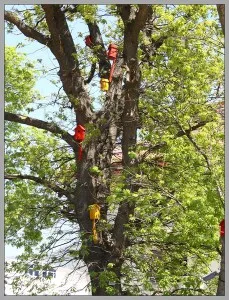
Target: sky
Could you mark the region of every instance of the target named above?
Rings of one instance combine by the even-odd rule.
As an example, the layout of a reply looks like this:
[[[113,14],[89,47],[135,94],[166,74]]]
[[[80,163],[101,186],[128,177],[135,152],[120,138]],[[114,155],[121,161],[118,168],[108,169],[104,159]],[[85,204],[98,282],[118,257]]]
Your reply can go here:
[[[39,91],[41,95],[45,98],[42,102],[43,104],[46,98],[48,103],[50,99],[50,95],[53,93],[57,93],[59,87],[57,87],[49,80],[58,80],[59,78],[57,74],[59,70],[58,65],[53,55],[49,49],[36,41],[28,41],[24,35],[15,27],[14,28],[13,33],[8,33],[5,29],[5,45],[17,47],[18,52],[26,53],[28,58],[29,59],[36,63],[36,69],[41,70],[43,65],[45,69],[50,71],[40,75],[38,80],[36,82],[35,89]],[[78,32],[81,32],[86,35],[88,34],[88,30],[82,20],[71,25],[71,31],[75,30],[73,36],[76,39]],[[54,107],[46,107],[35,111],[28,114],[32,117],[40,119],[45,121],[45,114],[53,111]],[[10,10],[11,7],[16,8],[18,5],[7,5],[5,10]],[[85,47],[83,38],[77,40],[81,46]],[[20,9],[25,9],[25,5],[20,5]],[[21,43],[25,44],[23,47],[17,46]],[[37,62],[42,58],[42,63]]]
[[[12,46],[17,46],[20,42],[26,45],[23,47],[17,47],[18,52],[23,52],[27,54],[29,59],[33,61],[37,61],[42,58],[42,63],[46,69],[51,71],[46,74],[41,76],[37,82],[35,88],[37,88],[44,97],[50,97],[50,94],[59,90],[49,81],[59,79],[57,72],[59,71],[58,64],[50,50],[43,45],[35,41],[28,41],[20,31],[15,27],[12,34],[5,31],[5,45]],[[89,51],[85,44],[84,39],[89,33],[88,26],[81,20],[77,20],[69,24],[69,26],[74,42],[81,47],[85,48],[85,51]],[[98,98],[101,93],[99,86],[99,78],[97,74],[93,80],[90,85],[89,89],[90,93],[93,97]],[[99,24],[100,29],[102,33],[105,33],[107,33],[106,24]],[[106,16],[106,20],[111,26],[114,21],[114,17],[110,17]],[[18,7],[18,5],[5,5],[6,10],[14,9]],[[105,35],[103,34],[103,37],[105,44],[109,45],[109,42]],[[95,108],[100,108],[99,101],[94,101]],[[39,112],[42,119],[44,118],[42,111],[36,112],[36,118]],[[99,9],[103,12],[105,6],[100,4]],[[30,8],[28,7],[30,6],[20,5],[20,9]],[[40,69],[41,65],[37,62],[37,68]],[[78,37],[78,33],[82,33],[82,37]],[[55,68],[58,69],[51,70]]]
[[[18,50],[27,54],[29,59],[36,61],[42,58],[42,64],[44,64],[47,69],[52,69],[57,67],[57,64],[54,60],[54,58],[50,51],[42,45],[35,41],[31,42],[26,41],[23,34],[21,34],[16,28],[13,34],[5,33],[5,45],[10,46],[16,46],[20,43],[26,43],[26,46],[22,48],[18,48]],[[58,78],[57,74],[58,68],[43,76],[42,76],[37,80],[35,88],[40,92],[43,97],[49,98],[51,94],[57,92],[57,87],[53,85],[50,81],[50,79],[55,80]],[[84,37],[88,34],[88,30],[86,26],[82,22],[78,22],[73,24],[71,29],[73,33],[73,38],[76,38],[78,32],[82,32]],[[22,253],[24,249],[18,249],[9,245],[5,245],[5,257],[14,257]],[[49,111],[42,109],[33,113],[29,114],[33,117],[40,119],[45,120],[45,114]],[[77,42],[79,42],[80,46],[84,47],[84,38],[82,37],[81,39],[77,39]],[[96,96],[98,92],[96,86],[94,89],[92,86],[92,93],[95,93]],[[39,63],[37,63],[37,67],[40,67]],[[6,6],[6,9],[9,9],[9,6]],[[214,265],[213,270],[216,268]]]
[[[58,64],[50,50],[36,41],[29,41],[15,26],[13,32],[14,33],[9,33],[5,29],[5,46],[10,46],[17,47],[18,52],[26,53],[28,59],[29,59],[36,63],[36,69],[40,70],[43,64],[46,69],[51,71],[41,75],[36,82],[35,88],[45,99],[41,101],[44,102],[46,98],[48,103],[50,99],[50,95],[57,92],[59,87],[57,87],[49,81],[59,79],[57,72],[59,71]],[[74,42],[85,49],[85,51],[90,51],[85,45],[84,39],[89,33],[87,25],[82,20],[78,20],[68,25],[72,34]],[[52,105],[47,108],[42,108],[33,112],[29,113],[29,116],[46,121],[46,113],[52,113],[55,109]],[[5,257],[14,257],[23,253],[23,248],[18,249],[10,245],[5,245]],[[95,85],[90,86],[90,94],[96,98],[98,98],[103,92],[100,91],[99,84],[99,78],[98,76],[91,82]],[[6,5],[4,9],[9,10],[17,8],[21,10],[29,8],[29,5]],[[102,33],[108,33],[107,32],[106,24],[99,24]],[[114,17],[110,17],[106,16],[106,21],[111,25],[115,21]],[[74,133],[75,124],[69,127],[69,133],[72,134]],[[103,34],[104,42],[108,47],[109,42],[105,35]],[[95,109],[100,107],[99,101],[94,101]],[[104,5],[100,5],[99,9],[104,13]],[[78,33],[82,33],[82,37],[78,37]],[[38,62],[42,58],[42,65]],[[68,118],[74,119],[71,114]],[[69,114],[74,113],[69,110]],[[47,235],[44,231],[44,237]],[[55,108],[58,112],[58,107]],[[20,46],[22,43],[24,46]]]
[[[13,46],[18,48],[16,49],[20,52],[26,53],[28,58],[37,63],[35,68],[40,69],[41,65],[38,60],[42,59],[42,63],[48,71],[57,67],[57,69],[53,70],[46,74],[40,76],[36,83],[35,87],[40,93],[44,97],[49,100],[51,94],[57,92],[58,88],[49,81],[58,79],[57,71],[58,73],[58,65],[49,49],[39,43],[35,41],[28,41],[22,33],[15,27],[12,33],[8,33],[5,29],[5,46]],[[74,41],[78,43],[82,47],[86,48],[84,41],[84,37],[89,34],[88,28],[81,20],[75,22],[70,25],[70,29],[72,33]],[[53,112],[53,106],[48,108],[43,108],[30,113],[29,116],[33,117],[38,119],[45,120],[45,114],[48,113]],[[5,257],[14,257],[22,253],[24,249],[18,249],[9,245],[6,245],[5,250]],[[96,87],[91,87],[91,91],[94,95],[98,95],[98,87],[94,86]],[[16,8],[16,5],[6,5],[4,9],[9,10],[13,7]],[[80,38],[76,37],[80,31],[84,35]],[[25,9],[25,5],[20,5],[20,9]],[[23,47],[17,46],[21,43],[26,44]],[[76,124],[72,124],[72,131],[74,128]],[[73,134],[71,131],[68,133]]]

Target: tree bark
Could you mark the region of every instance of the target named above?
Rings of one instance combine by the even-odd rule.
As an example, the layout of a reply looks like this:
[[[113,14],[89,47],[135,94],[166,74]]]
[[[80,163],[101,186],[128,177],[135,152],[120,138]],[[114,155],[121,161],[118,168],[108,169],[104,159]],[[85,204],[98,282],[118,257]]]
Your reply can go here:
[[[225,37],[225,4],[217,4],[217,9],[220,21],[222,28],[222,30]]]
[[[107,209],[106,198],[110,193],[110,184],[111,172],[110,168],[112,153],[118,134],[122,131],[122,140],[123,162],[126,168],[132,167],[133,163],[129,158],[128,152],[136,146],[138,119],[138,103],[141,78],[139,64],[137,58],[138,38],[139,34],[151,12],[151,5],[141,5],[137,8],[131,5],[122,5],[118,6],[124,25],[124,47],[123,54],[118,57],[111,84],[102,110],[95,114],[91,108],[91,100],[84,87],[84,80],[81,74],[78,61],[74,56],[76,49],[64,13],[59,5],[47,5],[42,5],[50,35],[48,37],[28,26],[14,14],[6,12],[5,19],[14,24],[27,36],[34,39],[43,44],[47,45],[58,61],[60,68],[60,77],[65,92],[74,109],[77,123],[84,125],[88,123],[93,124],[101,134],[83,145],[83,157],[81,161],[77,161],[77,144],[71,136],[56,125],[26,117],[6,113],[7,120],[25,124],[47,130],[55,134],[61,134],[62,139],[72,146],[76,155],[77,173],[75,192],[68,197],[75,207],[76,218],[80,226],[82,246],[81,257],[85,261],[92,276],[92,295],[107,295],[106,290],[100,285],[99,276],[106,269],[109,262],[113,263],[118,280],[115,284],[117,295],[121,295],[121,268],[123,261],[123,252],[126,246],[124,234],[125,227],[134,208],[127,203],[122,203],[119,208],[114,227],[112,244],[108,239],[106,230],[100,233],[100,239],[98,244],[94,244],[92,240],[92,222],[89,217],[88,206],[96,203],[101,206],[101,219],[107,219]],[[96,23],[87,23],[95,46],[101,46],[101,50],[93,52],[99,58],[99,72],[105,64],[110,67],[110,63],[106,56],[106,52],[100,31]],[[123,71],[122,67],[124,63],[129,69],[129,77],[124,87],[122,83]],[[95,175],[90,172],[90,168],[97,165],[102,173]]]
[[[221,252],[221,258],[220,269],[218,285],[217,292],[216,296],[225,296],[225,237],[221,237],[221,243],[222,247]]]
[[[14,122],[31,126],[41,129],[46,130],[56,135],[60,135],[61,138],[74,149],[78,148],[78,144],[68,132],[62,129],[57,125],[54,123],[52,123],[33,118],[26,116],[16,114],[8,112],[4,112],[4,119],[8,121]]]
[[[92,239],[92,221],[89,217],[89,206],[96,203],[101,207],[101,219],[107,220],[107,208],[106,197],[110,194],[111,162],[112,154],[118,135],[122,135],[123,169],[137,168],[137,162],[129,157],[129,151],[134,151],[137,143],[137,131],[139,122],[138,105],[141,81],[141,72],[137,55],[139,34],[147,20],[151,19],[152,13],[151,5],[118,5],[117,9],[123,21],[124,27],[124,37],[123,52],[117,59],[112,81],[105,98],[105,102],[102,110],[95,113],[91,107],[91,99],[84,86],[85,81],[81,73],[77,56],[76,48],[69,29],[65,15],[59,5],[47,5],[42,5],[50,35],[48,37],[28,26],[13,14],[6,12],[5,19],[14,24],[27,36],[34,39],[48,47],[57,59],[60,69],[60,77],[65,92],[74,109],[76,122],[84,125],[88,123],[98,130],[99,134],[82,144],[83,150],[83,156],[80,162],[77,157],[78,144],[72,136],[54,124],[30,118],[9,113],[5,113],[6,120],[20,123],[50,131],[55,134],[60,134],[62,139],[66,141],[74,150],[77,167],[77,174],[75,179],[76,185],[74,192],[66,196],[74,204],[76,218],[80,228],[82,244],[80,255],[87,265],[91,278],[93,295],[102,296],[107,295],[106,289],[101,286],[99,276],[106,269],[109,262],[115,264],[113,269],[119,281],[115,283],[116,294],[121,296],[121,269],[123,261],[123,253],[128,245],[125,236],[125,225],[129,222],[129,217],[134,211],[134,205],[124,202],[120,204],[112,232],[105,229],[103,232],[99,232],[99,241],[96,245]],[[87,23],[95,46],[101,46],[101,50],[91,49],[99,60],[99,72],[105,64],[110,67],[110,63],[106,56],[106,52],[100,31],[96,23]],[[185,132],[178,132],[177,137],[181,136],[204,125],[200,123]],[[124,64],[128,72],[124,87],[122,83],[123,72],[122,68]],[[95,175],[90,171],[93,166],[97,166],[101,172]],[[126,187],[133,191],[139,188],[129,184],[127,175]],[[28,175],[27,178],[42,184],[40,179]],[[93,74],[94,66],[88,79],[89,82]],[[155,43],[155,48],[160,47],[161,40],[157,46]],[[166,145],[161,143],[157,148]]]

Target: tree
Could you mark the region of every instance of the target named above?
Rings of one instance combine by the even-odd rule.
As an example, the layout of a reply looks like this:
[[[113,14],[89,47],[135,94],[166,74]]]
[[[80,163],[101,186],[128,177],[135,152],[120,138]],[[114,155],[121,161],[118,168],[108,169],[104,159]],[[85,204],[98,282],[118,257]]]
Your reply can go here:
[[[218,12],[221,25],[224,36],[225,34],[225,5],[223,4],[218,4],[217,6],[217,10]]]
[[[222,248],[221,249],[221,264],[219,278],[217,291],[217,295],[225,295],[225,241],[223,236],[221,239]],[[217,9],[221,25],[224,36],[225,36],[225,5],[221,4],[217,4]]]
[[[104,8],[94,5],[34,5],[31,9],[5,11],[5,19],[10,31],[15,25],[27,38],[35,40],[48,48],[54,56],[59,66],[58,74],[64,93],[58,92],[54,100],[50,99],[49,104],[58,106],[59,110],[44,121],[25,115],[26,95],[18,96],[14,80],[11,89],[14,93],[7,100],[5,116],[7,126],[6,171],[6,231],[7,241],[17,246],[24,246],[25,250],[18,268],[28,268],[24,261],[45,258],[48,251],[62,244],[66,247],[51,257],[51,263],[63,264],[70,260],[83,260],[88,267],[93,295],[140,295],[146,291],[156,295],[167,294],[214,294],[216,282],[211,282],[206,289],[201,288],[201,274],[211,260],[218,258],[218,225],[223,213],[223,169],[221,163],[223,156],[223,138],[222,119],[217,112],[218,103],[223,98],[223,44],[215,7],[202,5],[108,5]],[[105,37],[100,28],[106,21],[101,15],[103,10],[114,18],[115,24],[107,38],[118,45],[118,56],[109,89],[105,95],[100,94],[101,109],[93,108],[93,98],[87,88],[92,84],[97,64],[100,77],[108,78],[111,65],[106,52]],[[93,45],[84,52],[74,39],[68,26],[76,19],[83,20],[87,25]],[[121,140],[122,162],[122,175],[114,176],[112,172],[112,156],[118,140]],[[89,217],[89,209],[95,203],[101,208],[101,218],[96,225],[100,241],[94,242],[92,235],[92,221]],[[56,234],[34,254],[32,248],[42,240],[42,230],[50,228],[56,225]],[[68,132],[73,125],[80,124],[86,128],[86,137],[81,145]],[[78,152],[82,146],[84,156],[79,161]],[[148,281],[151,277],[156,279],[156,288]],[[11,69],[5,69],[10,78],[14,76]],[[25,102],[18,109],[15,103],[20,103],[23,97]],[[24,214],[25,218],[21,220],[14,217]],[[65,223],[69,224],[68,229],[62,229]],[[140,285],[132,284],[135,278]],[[192,257],[191,265],[186,262]]]

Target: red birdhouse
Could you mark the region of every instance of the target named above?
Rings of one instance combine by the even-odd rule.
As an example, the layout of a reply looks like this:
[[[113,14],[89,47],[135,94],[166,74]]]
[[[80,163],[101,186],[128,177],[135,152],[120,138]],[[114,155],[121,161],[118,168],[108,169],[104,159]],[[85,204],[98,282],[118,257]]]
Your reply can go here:
[[[85,138],[85,129],[82,125],[78,124],[75,129],[74,139],[78,142],[81,143]],[[78,160],[82,160],[83,151],[82,146],[80,143],[79,147],[78,156]]]
[[[223,219],[220,223],[220,235],[222,238],[225,234],[225,220]]]
[[[82,142],[84,140],[85,136],[85,128],[81,125],[77,125],[77,127],[75,129],[74,139],[78,142]]]
[[[118,51],[118,47],[114,44],[110,44],[108,48],[108,53],[107,53],[109,61],[110,60],[115,60],[117,57]]]
[[[86,36],[84,41],[85,41],[86,46],[91,47],[92,47],[93,43],[92,44],[92,39],[90,35],[89,35],[87,36]]]

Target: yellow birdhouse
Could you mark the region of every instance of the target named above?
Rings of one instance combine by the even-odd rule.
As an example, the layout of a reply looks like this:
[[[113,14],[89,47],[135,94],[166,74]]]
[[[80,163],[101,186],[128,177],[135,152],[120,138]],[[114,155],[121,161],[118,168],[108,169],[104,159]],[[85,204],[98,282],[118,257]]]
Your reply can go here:
[[[94,229],[93,232],[93,241],[96,245],[97,244],[99,240],[97,231]]]
[[[109,80],[104,78],[101,78],[100,83],[100,87],[102,91],[108,91],[109,89]]]
[[[90,218],[91,220],[100,219],[100,206],[98,204],[94,204],[90,206]]]

